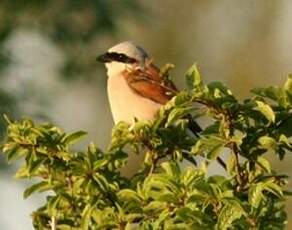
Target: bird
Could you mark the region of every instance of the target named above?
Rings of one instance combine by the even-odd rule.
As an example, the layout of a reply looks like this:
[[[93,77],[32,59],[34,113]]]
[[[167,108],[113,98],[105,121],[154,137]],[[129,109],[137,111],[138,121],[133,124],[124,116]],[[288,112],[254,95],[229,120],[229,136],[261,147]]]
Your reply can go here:
[[[108,78],[107,81],[107,89],[108,97],[112,114],[115,124],[119,123],[121,121],[132,124],[137,120],[154,120],[157,116],[159,109],[179,92],[173,82],[168,78],[163,77],[160,70],[153,62],[153,60],[142,47],[131,41],[124,41],[110,48],[104,53],[100,55],[96,58],[97,61],[105,64],[107,71]],[[201,131],[200,126],[195,122],[189,122],[192,130],[196,133]]]

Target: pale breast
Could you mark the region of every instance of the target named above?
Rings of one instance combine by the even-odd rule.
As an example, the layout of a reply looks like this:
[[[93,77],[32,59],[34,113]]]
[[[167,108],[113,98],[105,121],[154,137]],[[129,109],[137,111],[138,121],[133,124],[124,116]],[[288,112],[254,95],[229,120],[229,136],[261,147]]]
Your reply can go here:
[[[134,92],[132,89],[130,89],[126,81],[122,75],[118,75],[116,76],[112,76],[108,78],[108,95],[111,109],[112,113],[115,123],[117,123],[120,121],[124,121],[130,123],[134,122],[134,118],[137,118],[139,120],[150,120],[154,119],[161,105],[149,99],[142,97]]]

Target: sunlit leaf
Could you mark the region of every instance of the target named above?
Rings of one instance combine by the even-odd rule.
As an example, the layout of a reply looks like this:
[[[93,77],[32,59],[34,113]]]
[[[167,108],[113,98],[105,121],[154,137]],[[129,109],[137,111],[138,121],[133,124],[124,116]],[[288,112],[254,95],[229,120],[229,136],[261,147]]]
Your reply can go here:
[[[266,172],[270,173],[271,171],[271,166],[268,160],[263,157],[259,157],[257,158],[257,162]]]
[[[254,184],[249,188],[248,195],[248,200],[251,206],[257,208],[260,204],[261,202],[264,198],[262,191],[263,191],[264,187],[263,183],[259,182],[261,183]]]
[[[70,134],[65,137],[64,136],[63,142],[66,144],[71,145],[73,144],[80,139],[86,135],[87,135],[87,132],[81,131],[77,131],[77,132]]]
[[[271,137],[267,136],[263,136],[259,138],[258,141],[263,148],[268,149],[272,149],[276,148],[277,144],[277,142]]]
[[[290,74],[287,79],[284,85],[284,89],[285,89],[287,93],[292,94],[292,75]]]
[[[41,182],[35,184],[27,188],[24,192],[23,196],[25,199],[29,197],[31,194],[39,191],[42,190],[42,191],[50,189],[50,185],[46,182],[45,181],[41,181]]]
[[[202,85],[202,81],[201,76],[199,72],[196,64],[193,64],[188,70],[186,74],[186,77],[187,83],[189,87],[189,88],[193,89],[194,88],[201,87]]]
[[[255,111],[256,110],[260,112],[265,116],[267,120],[271,122],[275,122],[275,115],[273,109],[267,104],[261,101],[256,101],[257,107],[255,107]]]
[[[221,210],[218,219],[217,228],[215,229],[222,230],[226,230],[233,226],[232,223],[236,220],[240,218],[244,214],[244,210],[243,209],[238,203],[234,202],[226,204]]]

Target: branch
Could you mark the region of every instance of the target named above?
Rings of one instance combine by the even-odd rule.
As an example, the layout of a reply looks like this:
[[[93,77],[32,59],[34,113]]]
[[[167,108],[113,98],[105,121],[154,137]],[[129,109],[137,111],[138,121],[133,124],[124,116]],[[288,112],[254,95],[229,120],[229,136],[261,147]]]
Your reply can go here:
[[[233,120],[236,114],[236,112],[232,113],[228,110],[225,110],[220,107],[219,107],[211,101],[199,99],[200,98],[196,98],[192,101],[203,105],[205,105],[204,106],[213,108],[218,114],[223,116],[227,124],[227,127],[230,131],[229,135],[226,138],[230,140],[234,135],[234,133]],[[238,176],[237,177],[238,184],[239,184],[241,188],[244,182],[244,175],[241,167],[239,161],[239,154],[240,150],[238,149],[237,144],[233,141],[231,141],[229,146],[234,154],[235,154],[236,165],[237,171]],[[225,162],[219,157],[216,158],[217,162],[226,170],[227,168]]]
[[[230,147],[235,156],[236,165],[237,173],[237,178],[236,176],[239,186],[242,187],[244,182],[244,174],[241,167],[240,168],[239,157],[239,150],[235,142],[231,142],[231,146]]]
[[[216,159],[219,164],[226,170],[227,170],[227,168],[226,163],[223,161],[224,160],[219,157],[216,158]]]

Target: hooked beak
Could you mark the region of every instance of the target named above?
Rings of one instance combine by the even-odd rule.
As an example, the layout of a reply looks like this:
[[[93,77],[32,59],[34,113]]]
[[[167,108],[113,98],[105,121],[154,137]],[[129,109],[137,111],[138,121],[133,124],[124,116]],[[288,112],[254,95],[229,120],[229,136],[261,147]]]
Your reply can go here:
[[[96,61],[103,63],[111,62],[112,60],[109,55],[108,53],[106,53],[99,55],[96,59]]]

